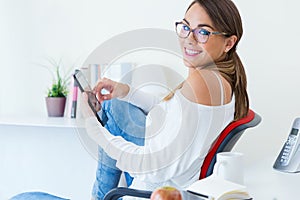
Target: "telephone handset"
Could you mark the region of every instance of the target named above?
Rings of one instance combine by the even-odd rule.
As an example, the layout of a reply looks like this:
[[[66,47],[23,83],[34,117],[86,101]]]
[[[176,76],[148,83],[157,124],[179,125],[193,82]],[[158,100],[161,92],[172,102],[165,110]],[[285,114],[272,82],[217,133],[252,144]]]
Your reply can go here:
[[[273,166],[273,168],[279,170],[279,171],[292,172],[299,172],[300,170],[300,138],[299,140],[300,135],[299,130],[300,132],[300,118],[296,118],[293,123],[292,128],[286,142],[285,143],[282,149]]]

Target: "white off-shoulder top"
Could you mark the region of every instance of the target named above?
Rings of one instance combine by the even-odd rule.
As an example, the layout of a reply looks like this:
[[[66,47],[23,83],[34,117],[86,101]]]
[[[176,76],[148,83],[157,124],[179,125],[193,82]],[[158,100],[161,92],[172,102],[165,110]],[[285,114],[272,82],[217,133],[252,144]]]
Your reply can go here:
[[[183,96],[180,90],[176,91],[174,97],[168,101],[159,101],[157,98],[140,91],[131,88],[129,94],[121,100],[128,101],[144,110],[147,114],[146,125],[145,142],[145,146],[139,146],[129,142],[120,137],[113,136],[103,127],[99,123],[95,117],[86,118],[86,129],[90,137],[96,141],[111,157],[117,160],[117,167],[124,171],[129,172],[134,178],[133,182],[131,187],[139,189],[150,190],[166,185],[175,187],[179,189],[184,189],[196,181],[199,177],[200,171],[204,158],[213,142],[223,129],[233,120],[234,116],[235,101],[234,94],[230,103],[218,106],[210,106],[199,104],[192,102]]]

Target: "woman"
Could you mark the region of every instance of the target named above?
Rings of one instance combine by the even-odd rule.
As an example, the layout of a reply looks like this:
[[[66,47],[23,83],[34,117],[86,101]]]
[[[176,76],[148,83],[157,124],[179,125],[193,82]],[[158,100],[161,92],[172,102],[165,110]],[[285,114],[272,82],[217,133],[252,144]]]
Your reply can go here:
[[[152,190],[160,186],[169,185],[181,189],[185,188],[198,179],[203,159],[214,140],[223,129],[233,120],[239,119],[247,115],[249,105],[246,87],[246,78],[243,66],[236,52],[237,45],[241,38],[243,32],[241,20],[238,10],[231,0],[196,0],[191,3],[186,12],[183,20],[176,23],[176,29],[183,55],[185,65],[189,70],[188,77],[176,90],[167,96],[162,101],[132,88],[128,85],[107,79],[100,80],[94,89],[94,93],[102,104],[103,114],[108,120],[104,129],[99,123],[87,103],[87,95],[82,96],[85,100],[82,106],[83,113],[86,123],[86,129],[90,137],[94,139],[100,146],[99,163],[99,168],[93,194],[95,199],[102,199],[106,192],[116,186],[120,174],[120,170],[128,172],[134,177],[131,187],[141,189]],[[102,89],[108,90],[110,94],[101,94]],[[145,134],[145,140],[140,138]],[[119,111],[126,107],[124,112]]]

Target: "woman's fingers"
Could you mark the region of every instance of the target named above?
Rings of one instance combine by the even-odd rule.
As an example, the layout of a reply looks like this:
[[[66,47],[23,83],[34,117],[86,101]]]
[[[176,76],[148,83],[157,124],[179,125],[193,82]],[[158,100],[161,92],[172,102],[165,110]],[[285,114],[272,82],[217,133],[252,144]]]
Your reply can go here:
[[[125,84],[113,81],[109,79],[105,78],[99,80],[93,91],[97,98],[100,102],[107,100],[109,100],[113,98],[122,97],[127,95],[129,91],[129,86]]]
[[[96,96],[99,102],[102,103],[103,101],[112,99],[112,94],[109,93],[109,94],[96,93]]]
[[[105,101],[103,100],[108,100],[112,98],[112,95],[110,95],[114,92],[115,88],[116,82],[113,81],[109,79],[105,78],[101,79],[100,79],[97,84],[93,90],[97,97],[100,102]]]
[[[113,81],[109,79],[105,78],[101,79],[100,79],[94,89],[95,92],[100,93],[102,93],[100,92],[104,89],[108,91],[108,92],[112,92],[116,83],[116,82]]]
[[[88,95],[88,99],[91,105],[96,112],[98,112],[100,110],[101,106],[100,102],[98,100],[93,92],[86,92]]]

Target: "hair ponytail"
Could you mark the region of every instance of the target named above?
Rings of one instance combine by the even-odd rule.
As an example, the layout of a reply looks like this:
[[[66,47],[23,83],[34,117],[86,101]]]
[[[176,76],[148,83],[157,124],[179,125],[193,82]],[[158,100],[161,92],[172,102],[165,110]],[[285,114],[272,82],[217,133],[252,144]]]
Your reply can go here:
[[[247,89],[247,81],[245,71],[242,63],[236,51],[234,51],[233,54],[233,60],[235,68],[235,72],[234,77],[235,77],[233,90],[235,97],[235,120],[245,117],[248,113],[249,107],[249,101],[247,92],[246,87]]]
[[[226,58],[224,61],[220,61],[216,63],[216,68],[213,70],[218,70],[220,73],[227,81],[231,86],[233,94],[235,95],[235,109],[234,120],[237,120],[244,117],[248,114],[249,106],[249,101],[247,92],[246,87],[247,89],[247,81],[245,71],[242,63],[237,53],[234,48],[227,53]]]

